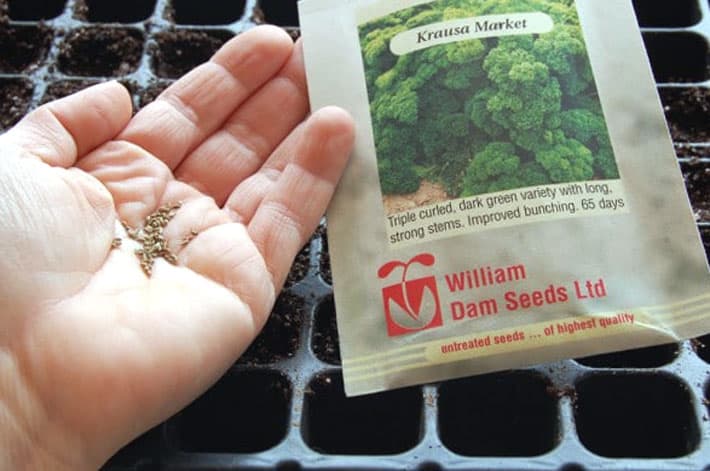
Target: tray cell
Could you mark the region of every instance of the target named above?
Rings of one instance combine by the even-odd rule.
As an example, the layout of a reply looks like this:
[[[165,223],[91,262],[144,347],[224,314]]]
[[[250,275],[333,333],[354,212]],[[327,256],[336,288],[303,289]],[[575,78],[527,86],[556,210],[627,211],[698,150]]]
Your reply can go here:
[[[317,375],[310,383],[305,393],[302,433],[304,439],[309,447],[324,454],[363,455],[386,455],[400,453],[412,448],[418,443],[422,434],[422,391],[418,388],[399,389],[381,393],[350,398],[345,397],[341,374],[331,372]]]
[[[156,4],[156,0],[125,0],[121,1],[91,0],[84,0],[83,8],[79,9],[80,15],[86,20],[90,22],[125,23],[132,23],[145,20],[153,14]]]
[[[0,102],[0,131],[10,128],[20,120],[28,111],[33,91],[33,86],[31,80],[20,78],[0,78],[0,96],[4,97]]]
[[[84,27],[73,31],[66,37],[60,46],[58,62],[59,69],[66,74],[81,76],[111,77],[128,75],[137,69],[143,52],[144,36],[140,30],[129,28],[112,28]]]
[[[455,453],[466,456],[537,456],[551,451],[559,442],[559,425],[558,394],[544,377],[526,372],[507,372],[472,377],[443,383],[439,391],[439,414],[438,421],[440,434],[443,444]]]
[[[278,298],[264,328],[240,359],[238,363],[247,363],[262,364],[273,363],[293,356],[299,346],[299,338],[301,326],[305,315],[303,299],[284,290]]]
[[[335,365],[340,365],[341,361],[339,345],[339,340],[336,321],[335,306],[333,297],[329,296],[318,305],[315,312],[314,331],[312,337],[312,348],[315,355],[322,361]]]
[[[19,25],[15,26],[11,25],[0,29],[0,69],[0,73],[21,73],[40,65],[47,55],[52,35],[51,29],[44,25]]]
[[[177,442],[178,450],[189,452],[237,453],[249,453],[263,451],[273,447],[283,440],[287,434],[292,387],[288,380],[278,372],[263,370],[253,370],[244,372],[227,374],[214,386],[180,413],[174,420],[170,434]]]
[[[707,41],[704,37],[694,33],[657,33],[643,33],[643,38],[656,82],[661,83],[672,83],[701,82],[710,78],[710,69],[708,65],[709,54]]]
[[[246,3],[245,0],[234,0],[230,1],[218,0],[202,0],[198,2],[191,0],[172,0],[172,7],[175,23],[189,25],[223,25],[232,23],[240,19],[244,12]]]
[[[295,27],[299,26],[299,20],[296,0],[260,0],[259,5],[263,13],[264,22],[280,26]]]
[[[586,366],[597,368],[651,368],[663,366],[671,362],[677,357],[679,350],[679,346],[675,343],[637,349],[615,352],[576,359],[576,361]]]
[[[174,30],[156,34],[156,43],[151,47],[152,63],[152,69],[157,76],[163,78],[178,78],[209,59],[233,34],[227,31]]]
[[[697,0],[674,0],[672,3],[667,0],[633,0],[633,4],[639,25],[643,27],[667,27],[667,28],[692,26],[700,21],[702,16]]]
[[[9,0],[9,5],[8,12],[10,19],[21,21],[31,21],[52,19],[62,14],[65,8],[66,0]]]
[[[621,374],[617,375],[595,374],[579,382],[576,386],[577,398],[575,406],[576,427],[581,442],[592,452],[602,456],[616,458],[671,458],[687,455],[697,448],[700,438],[698,423],[693,411],[691,396],[686,385],[677,379],[667,375],[653,374]]]

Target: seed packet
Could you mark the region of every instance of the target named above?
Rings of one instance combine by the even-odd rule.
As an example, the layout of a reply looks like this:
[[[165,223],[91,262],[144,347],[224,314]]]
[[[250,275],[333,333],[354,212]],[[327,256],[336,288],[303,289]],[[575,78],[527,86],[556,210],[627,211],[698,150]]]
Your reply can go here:
[[[630,0],[304,0],[299,5],[310,98],[313,109],[335,104],[348,110],[356,120],[357,136],[353,156],[327,214],[337,320],[346,393],[355,395],[491,371],[676,341],[710,332],[708,269]]]

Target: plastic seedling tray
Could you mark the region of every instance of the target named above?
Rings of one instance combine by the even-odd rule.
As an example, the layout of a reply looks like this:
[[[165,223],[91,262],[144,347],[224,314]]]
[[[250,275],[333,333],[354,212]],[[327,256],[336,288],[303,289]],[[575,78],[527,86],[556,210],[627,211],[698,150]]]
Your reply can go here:
[[[213,388],[177,415],[129,444],[106,464],[106,470],[180,469],[184,470],[275,469],[283,471],[326,469],[384,470],[409,468],[424,471],[464,469],[531,470],[710,470],[710,335],[685,342],[565,361],[349,399],[343,393],[325,222],[299,255],[266,328],[254,344]],[[296,38],[299,34],[296,0],[126,0],[118,3],[101,0],[0,0],[0,130],[10,127],[28,111],[45,102],[105,79],[118,79],[131,90],[136,108],[145,106],[179,76],[208,58],[228,38],[260,23],[276,24]],[[710,5],[707,0],[635,0],[634,4],[701,234],[710,249]]]

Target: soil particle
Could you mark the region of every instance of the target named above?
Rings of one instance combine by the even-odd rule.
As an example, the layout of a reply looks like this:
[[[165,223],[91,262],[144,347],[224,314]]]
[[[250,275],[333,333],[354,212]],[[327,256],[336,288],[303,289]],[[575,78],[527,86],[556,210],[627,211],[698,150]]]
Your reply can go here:
[[[83,21],[88,21],[89,13],[89,9],[86,3],[86,0],[76,0],[74,9],[75,13],[75,17]]]
[[[577,394],[575,389],[573,386],[569,385],[560,388],[550,385],[546,387],[546,391],[547,395],[553,398],[558,399],[565,397],[569,397],[574,404],[577,399]]]
[[[30,82],[22,79],[0,79],[0,94],[3,98],[0,102],[0,130],[8,129],[18,122],[25,114],[29,108],[29,103],[32,96],[33,88]]]
[[[389,215],[431,204],[447,201],[450,199],[442,185],[436,183],[423,180],[418,190],[413,193],[402,195],[383,195],[383,201],[386,214]]]
[[[300,28],[286,28],[286,31],[294,42],[298,40],[301,36],[301,32]]]
[[[75,30],[61,43],[58,63],[60,69],[66,73],[84,76],[122,76],[133,72],[138,66],[143,51],[143,37],[141,31],[123,28],[89,27]]]
[[[689,88],[661,88],[659,92],[664,108],[665,113],[673,139],[680,142],[701,142],[710,140],[710,129],[708,125],[708,118],[710,114],[710,89],[697,87]]]
[[[265,15],[263,11],[259,6],[255,6],[251,18],[252,21],[257,25],[265,24],[266,22]]]
[[[305,313],[303,300],[299,297],[284,290],[278,298],[266,324],[259,335],[238,361],[242,364],[263,364],[272,363],[293,356],[298,348],[300,331]]]

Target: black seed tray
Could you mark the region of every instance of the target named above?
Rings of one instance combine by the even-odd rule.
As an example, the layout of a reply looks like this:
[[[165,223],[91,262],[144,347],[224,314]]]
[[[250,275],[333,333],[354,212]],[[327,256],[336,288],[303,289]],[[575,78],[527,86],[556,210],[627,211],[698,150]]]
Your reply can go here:
[[[298,257],[265,330],[245,354],[214,387],[181,412],[126,446],[106,464],[105,470],[305,470],[330,469],[439,471],[447,469],[548,470],[710,470],[710,335],[685,342],[554,363],[348,399],[343,395],[325,221]],[[0,0],[0,130],[8,128],[36,106],[108,78],[118,79],[131,90],[136,109],[146,105],[179,76],[208,58],[228,38],[264,22],[279,25],[296,38],[299,34],[296,0]],[[710,6],[707,0],[633,0],[701,235],[710,254]]]

